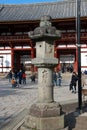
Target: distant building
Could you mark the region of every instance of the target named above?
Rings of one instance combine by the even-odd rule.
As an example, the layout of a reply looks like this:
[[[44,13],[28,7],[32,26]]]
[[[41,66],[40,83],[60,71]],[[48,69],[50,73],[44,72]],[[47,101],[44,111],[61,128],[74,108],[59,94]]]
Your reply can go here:
[[[57,39],[54,43],[55,47],[55,52],[54,56],[59,59],[58,60],[58,64],[57,68],[59,69],[63,68],[65,72],[66,70],[67,72],[67,68],[72,66],[76,71],[78,67],[78,49],[76,45],[77,41],[76,40],[76,0],[69,0],[67,1],[42,3],[34,4],[29,4],[9,5],[0,5],[0,72],[7,72],[11,69],[19,70],[22,68],[24,68],[28,70],[32,70],[36,69],[31,63],[31,59],[35,57],[36,56],[36,52],[35,43],[29,39],[28,34],[28,32],[34,30],[39,24],[41,16],[46,15],[50,15],[52,18],[52,25],[54,26],[61,31],[62,34],[61,39]],[[83,0],[84,1],[81,0],[81,66],[82,70],[87,70],[87,1]]]

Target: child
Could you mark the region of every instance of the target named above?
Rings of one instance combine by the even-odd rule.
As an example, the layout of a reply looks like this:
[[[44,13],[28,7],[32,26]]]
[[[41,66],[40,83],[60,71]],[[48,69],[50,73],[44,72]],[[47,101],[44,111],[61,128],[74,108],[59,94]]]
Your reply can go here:
[[[15,88],[17,85],[17,83],[15,79],[13,77],[11,81],[12,87],[13,88]]]

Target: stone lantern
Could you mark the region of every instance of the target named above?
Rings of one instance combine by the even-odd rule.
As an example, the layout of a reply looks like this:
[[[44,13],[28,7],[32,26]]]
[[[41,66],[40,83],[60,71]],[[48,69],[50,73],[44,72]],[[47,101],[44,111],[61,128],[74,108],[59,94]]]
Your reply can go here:
[[[53,88],[52,75],[53,77],[53,69],[58,63],[58,59],[54,57],[54,41],[58,39],[61,35],[60,31],[56,30],[56,28],[55,27],[51,25],[51,17],[49,16],[43,16],[41,17],[40,26],[38,27],[33,31],[29,32],[29,38],[30,38],[34,41],[32,42],[36,42],[36,58],[32,59],[32,64],[33,64],[38,67],[38,99],[36,103],[31,106],[29,110],[29,114],[26,119],[25,123],[25,127],[26,125],[27,129],[30,128],[37,130],[62,130],[60,129],[64,128],[64,117],[65,116],[61,115],[61,109],[60,104],[54,101]]]

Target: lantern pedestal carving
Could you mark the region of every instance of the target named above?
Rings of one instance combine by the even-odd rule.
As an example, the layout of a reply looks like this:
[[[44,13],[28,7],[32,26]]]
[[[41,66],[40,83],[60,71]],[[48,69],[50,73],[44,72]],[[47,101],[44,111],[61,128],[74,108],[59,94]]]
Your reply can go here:
[[[27,126],[27,128],[31,128],[37,130],[59,130],[63,128],[64,128],[64,117],[65,116],[61,115],[61,108],[58,103],[54,102],[52,103],[39,103],[33,104],[29,110],[29,116],[27,116],[25,122],[25,126]]]

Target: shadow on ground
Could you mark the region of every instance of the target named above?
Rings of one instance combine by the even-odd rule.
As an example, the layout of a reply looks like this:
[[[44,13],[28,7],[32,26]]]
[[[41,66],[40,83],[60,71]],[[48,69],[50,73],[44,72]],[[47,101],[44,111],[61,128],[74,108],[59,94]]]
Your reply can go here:
[[[78,103],[71,103],[73,104],[68,104],[62,105],[62,114],[66,115],[64,117],[64,124],[66,128],[68,125],[69,129],[67,130],[73,130],[74,127],[75,129],[76,123],[76,118],[82,113],[87,112],[87,103],[86,103],[82,106],[82,110],[79,110],[78,107]]]

